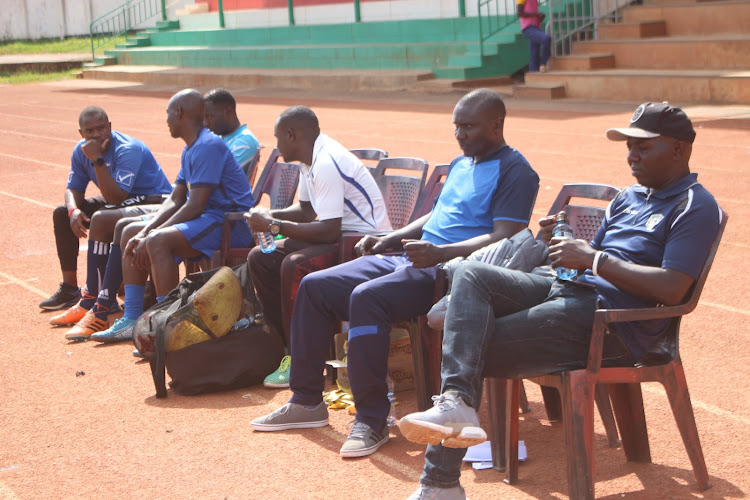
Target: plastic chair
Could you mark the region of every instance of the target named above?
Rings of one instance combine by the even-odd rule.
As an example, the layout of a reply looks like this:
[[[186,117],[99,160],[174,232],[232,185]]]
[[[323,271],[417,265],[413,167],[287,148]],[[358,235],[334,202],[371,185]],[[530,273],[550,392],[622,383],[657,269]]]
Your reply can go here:
[[[298,164],[279,162],[274,162],[266,165],[252,193],[256,207],[264,194],[268,196],[271,210],[286,208],[294,201],[299,181],[300,170]],[[235,221],[244,221],[243,212],[226,212],[224,216],[221,247],[213,255],[211,261],[211,268],[236,265],[245,261],[251,248],[231,248],[231,224]],[[275,157],[280,157],[275,149],[268,161]]]
[[[451,164],[439,164],[434,167],[432,172],[426,182],[418,198],[414,209],[411,215],[409,222],[416,220],[431,212],[438,197],[442,189],[451,167]]]
[[[425,184],[428,167],[428,163],[418,158],[386,158],[379,161],[372,173],[383,196],[391,225],[394,230],[404,227],[410,220],[420,194]],[[418,175],[403,175],[416,171]],[[397,170],[400,173],[389,173]]]
[[[360,159],[371,174],[373,174],[379,161],[385,158],[388,158],[388,153],[382,149],[370,148],[363,148],[361,149],[353,149],[349,151],[359,159]]]
[[[710,484],[679,351],[679,329],[681,318],[695,309],[721,239],[728,217],[722,210],[720,226],[700,275],[682,305],[635,309],[599,309],[595,313],[587,368],[537,377],[529,379],[543,386],[554,387],[562,394],[563,404],[569,494],[571,498],[594,499],[593,431],[594,384],[608,384],[627,461],[650,462],[651,458],[640,383],[657,381],[664,386],[700,490],[708,489]],[[652,349],[633,367],[601,368],[603,338],[609,323],[673,318],[668,330]],[[520,380],[493,379],[491,422],[493,432],[505,443],[504,457],[492,455],[496,468],[504,466],[499,461],[505,458],[507,463],[507,483],[514,484],[518,478],[518,413],[506,410],[516,405]]]

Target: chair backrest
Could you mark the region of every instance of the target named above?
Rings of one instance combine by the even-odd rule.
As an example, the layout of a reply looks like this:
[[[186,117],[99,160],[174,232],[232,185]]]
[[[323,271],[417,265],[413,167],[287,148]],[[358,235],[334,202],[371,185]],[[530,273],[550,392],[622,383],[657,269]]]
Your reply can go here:
[[[252,193],[256,206],[264,193],[268,195],[270,199],[270,209],[272,210],[285,208],[291,205],[294,200],[299,181],[300,171],[299,164],[279,162],[276,162],[270,165],[266,165]]]
[[[420,194],[413,212],[410,218],[409,222],[416,220],[431,212],[433,208],[436,199],[441,192],[446,179],[451,168],[451,164],[441,164],[435,166]]]
[[[413,158],[387,158],[380,161],[373,175],[383,196],[391,225],[394,230],[402,228],[409,222],[425,182],[428,165],[424,160]],[[400,175],[387,173],[394,170],[403,171],[416,171],[417,176]]]
[[[255,181],[257,174],[257,166],[259,162],[260,158],[260,146],[254,155],[247,160],[244,164],[240,166],[245,174],[249,184],[252,187]]]
[[[371,174],[374,174],[378,162],[383,159],[388,157],[388,153],[382,149],[370,148],[363,148],[359,149],[353,149],[349,151],[362,161],[365,166]]]
[[[566,184],[562,188],[547,215],[555,215],[563,209],[567,216],[569,224],[573,230],[575,237],[588,241],[592,240],[600,226],[605,214],[605,208],[585,205],[570,204],[571,199],[576,198],[594,200],[611,201],[621,191],[616,187],[600,184]]]

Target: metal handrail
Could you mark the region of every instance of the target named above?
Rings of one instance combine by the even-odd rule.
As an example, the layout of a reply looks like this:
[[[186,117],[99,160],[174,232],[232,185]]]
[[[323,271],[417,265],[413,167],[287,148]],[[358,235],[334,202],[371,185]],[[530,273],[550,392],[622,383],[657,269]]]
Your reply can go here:
[[[151,19],[160,13],[162,20],[166,20],[166,0],[128,0],[127,2],[96,18],[90,24],[90,30],[92,58],[96,58],[95,49],[120,36]]]
[[[479,33],[480,55],[484,57],[484,42],[497,33],[517,21],[515,0],[477,0],[477,16],[479,28]],[[487,30],[483,29],[486,22]],[[483,10],[486,12],[484,15]]]
[[[557,57],[571,54],[573,41],[593,40],[597,38],[598,28],[600,24],[619,22],[622,18],[621,9],[637,0],[548,0],[549,6],[549,21],[547,29],[552,39],[552,56]]]

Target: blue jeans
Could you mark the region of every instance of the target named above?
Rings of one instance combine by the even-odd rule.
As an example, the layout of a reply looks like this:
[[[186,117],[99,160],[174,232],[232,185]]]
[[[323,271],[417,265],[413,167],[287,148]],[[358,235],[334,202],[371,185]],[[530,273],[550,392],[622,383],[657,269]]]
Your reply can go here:
[[[521,32],[529,41],[529,48],[530,54],[529,71],[534,72],[539,71],[540,65],[547,65],[551,52],[551,37],[541,29],[535,26],[529,26]]]
[[[454,277],[444,328],[441,393],[454,393],[478,411],[482,395],[482,383],[485,376],[508,378],[524,378],[586,366],[594,312],[597,308],[597,295],[593,289],[585,286],[475,262],[463,262]],[[449,488],[459,485],[460,469],[465,450],[430,445],[427,449],[421,483],[434,487]],[[609,366],[634,364],[632,357],[615,334],[605,336],[603,362]]]

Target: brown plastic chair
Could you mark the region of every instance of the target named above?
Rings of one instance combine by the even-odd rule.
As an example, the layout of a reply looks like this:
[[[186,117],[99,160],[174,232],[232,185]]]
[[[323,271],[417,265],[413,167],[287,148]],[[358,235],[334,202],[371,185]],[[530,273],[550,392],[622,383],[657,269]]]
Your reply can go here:
[[[402,228],[409,222],[425,183],[429,163],[417,158],[386,158],[379,161],[372,173],[383,196],[391,225],[394,230]],[[415,171],[417,175],[407,175]]]
[[[711,488],[679,351],[679,328],[682,317],[695,309],[721,240],[728,217],[722,210],[720,226],[700,275],[682,305],[637,309],[599,309],[595,313],[587,368],[532,378],[533,382],[549,387],[554,387],[562,394],[569,492],[571,498],[594,499],[593,422],[594,388],[596,384],[608,384],[609,390],[622,439],[622,444],[628,461],[651,462],[643,402],[640,384],[644,382],[659,382],[664,386],[700,490]],[[668,330],[652,349],[633,367],[601,368],[604,336],[610,323],[672,318]],[[518,414],[506,409],[515,407],[520,380],[495,379],[492,396],[494,407],[491,418],[493,434],[502,435],[505,447],[504,457],[497,457],[497,461],[507,458],[507,483],[514,484],[518,478]]]
[[[253,197],[256,207],[264,194],[268,196],[271,210],[286,208],[292,204],[298,187],[300,171],[299,164],[280,162],[276,161],[272,163],[267,163],[253,191]],[[213,255],[211,261],[211,268],[236,265],[245,261],[251,248],[230,248],[231,238],[231,225],[233,221],[243,221],[243,212],[226,212],[224,216],[221,247]],[[280,158],[276,149],[275,149],[268,161]]]

